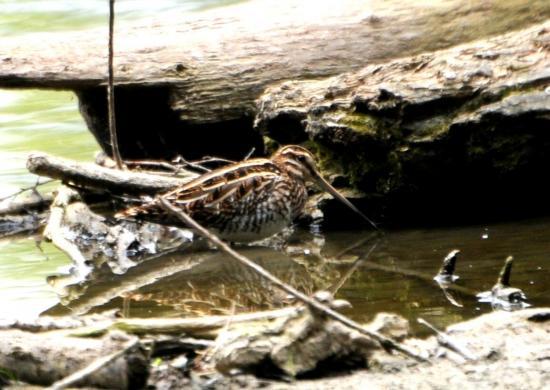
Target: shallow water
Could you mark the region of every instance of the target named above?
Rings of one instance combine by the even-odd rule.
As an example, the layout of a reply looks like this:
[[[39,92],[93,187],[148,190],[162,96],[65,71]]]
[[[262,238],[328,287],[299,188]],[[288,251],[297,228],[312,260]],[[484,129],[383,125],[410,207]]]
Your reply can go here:
[[[489,304],[478,302],[474,294],[491,289],[507,256],[514,255],[515,262],[512,274],[512,285],[522,289],[533,306],[550,305],[549,287],[547,282],[550,253],[550,218],[537,220],[519,221],[487,225],[440,229],[390,231],[381,239],[372,239],[372,231],[333,232],[315,236],[300,230],[291,237],[285,250],[256,247],[239,248],[240,252],[253,259],[284,281],[307,293],[338,287],[336,297],[348,300],[354,307],[347,314],[360,321],[367,321],[380,311],[397,312],[412,320],[421,317],[441,327],[492,310]],[[230,313],[234,305],[238,312],[279,307],[287,301],[286,295],[278,292],[254,274],[223,254],[208,251],[191,254],[187,252],[172,254],[146,261],[123,275],[113,275],[105,265],[88,282],[75,282],[73,278],[60,275],[49,280],[65,300],[49,310],[48,314],[87,313],[113,309],[123,309],[125,315],[138,317]],[[454,304],[445,295],[433,278],[439,269],[442,259],[453,249],[461,250],[455,270],[459,278],[448,290]],[[366,256],[375,243],[375,251]],[[363,259],[355,268],[353,262]],[[355,271],[346,276],[352,266]],[[423,331],[416,325],[412,326],[418,331]]]
[[[342,251],[368,236],[370,231],[348,231],[328,232],[321,238],[299,231],[285,253],[264,248],[244,248],[244,252],[283,279],[308,293],[342,284],[336,295],[353,303],[351,316],[363,322],[381,310],[401,313],[410,319],[421,317],[441,326],[491,310],[489,305],[477,302],[473,294],[490,289],[494,283],[506,256],[512,254],[516,260],[512,276],[512,284],[523,289],[533,306],[550,305],[550,293],[547,281],[550,252],[550,218],[483,225],[391,231],[381,240],[372,254],[345,281],[341,280],[355,261],[366,254],[374,242],[370,240],[338,256]],[[2,299],[2,316],[30,316],[45,312],[56,314],[100,311],[109,308],[120,308],[129,316],[177,315],[228,312],[234,304],[241,311],[279,306],[286,301],[286,297],[273,290],[262,281],[223,255],[210,253],[191,258],[184,254],[173,254],[145,262],[122,276],[111,274],[108,269],[101,269],[92,282],[74,282],[65,272],[71,261],[50,244],[37,242],[39,236],[0,241],[0,295]],[[80,160],[91,160],[98,148],[79,115],[76,98],[70,92],[0,90],[0,198],[36,182],[36,177],[27,173],[24,167],[27,154],[34,149]],[[0,1],[0,5],[10,12],[0,20],[0,33],[8,35],[37,31],[83,28],[102,24],[106,17],[105,0],[83,2],[26,0],[22,1]],[[120,20],[130,20],[141,16],[154,4],[156,12],[176,10],[183,12],[229,3],[231,1],[151,1],[119,1]],[[462,250],[457,265],[458,285],[466,289],[450,293],[462,307],[454,306],[431,279],[439,267],[443,257],[454,248]]]

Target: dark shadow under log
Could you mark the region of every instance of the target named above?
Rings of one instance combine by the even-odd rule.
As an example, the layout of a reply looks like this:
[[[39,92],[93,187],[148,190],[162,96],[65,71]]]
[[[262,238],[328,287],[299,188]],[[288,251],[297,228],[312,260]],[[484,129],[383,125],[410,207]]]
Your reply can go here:
[[[224,121],[200,124],[187,121],[181,121],[177,113],[170,108],[171,91],[169,86],[115,86],[117,129],[119,136],[121,153],[125,159],[160,159],[169,161],[183,154],[187,160],[201,159],[207,152],[211,156],[223,156],[230,159],[241,160],[254,148],[254,155],[261,155],[264,151],[262,136],[252,128],[253,116],[249,115]],[[110,155],[111,151],[108,141],[107,112],[105,102],[106,88],[101,86],[76,90],[79,101],[79,109],[88,127],[102,148]]]

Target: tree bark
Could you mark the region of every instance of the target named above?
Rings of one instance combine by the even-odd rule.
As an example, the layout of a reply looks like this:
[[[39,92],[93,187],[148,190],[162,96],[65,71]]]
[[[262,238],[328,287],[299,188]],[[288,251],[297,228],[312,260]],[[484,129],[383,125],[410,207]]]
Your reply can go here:
[[[363,191],[363,199],[371,211],[401,219],[411,217],[438,218],[448,223],[450,218],[470,216],[478,211],[500,214],[548,209],[548,192],[542,178],[550,161],[550,137],[547,131],[550,127],[550,21],[527,29],[441,51],[405,58],[382,64],[369,65],[358,71],[316,81],[293,81],[268,89],[259,101],[259,113],[256,119],[257,127],[276,141],[289,143],[309,141],[312,149],[316,151],[324,168],[335,172],[339,182]]]

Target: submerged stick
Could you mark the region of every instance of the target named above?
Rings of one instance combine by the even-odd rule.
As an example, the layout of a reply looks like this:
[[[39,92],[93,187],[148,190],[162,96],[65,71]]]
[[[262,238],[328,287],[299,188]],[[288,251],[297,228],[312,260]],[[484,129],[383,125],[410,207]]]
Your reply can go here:
[[[22,188],[13,194],[0,198],[0,216],[28,213],[30,211],[41,211],[47,209],[53,200],[52,194],[50,193],[43,195],[37,189],[38,186],[53,182],[53,179],[48,179],[41,182],[39,177],[34,185]],[[17,199],[20,194],[31,190],[32,195],[23,199]]]
[[[108,81],[107,90],[108,112],[108,123],[112,153],[118,169],[122,169],[123,167],[122,159],[120,154],[116,129],[115,112],[113,71],[113,54],[114,50],[113,47],[114,25],[114,6],[115,0],[109,0],[109,32],[108,55]]]
[[[457,258],[461,250],[455,249],[450,252],[447,255],[444,259],[440,268],[437,274],[433,279],[439,283],[449,283],[455,281],[459,276],[454,275]]]
[[[53,196],[50,192],[49,194],[40,195],[40,197],[35,196],[21,200],[14,200],[4,205],[0,205],[0,216],[11,215],[15,215],[27,213],[31,211],[42,211],[48,208],[53,200]]]
[[[418,361],[426,361],[428,360],[406,347],[376,332],[370,331],[354,321],[333,310],[327,306],[314,299],[302,293],[291,286],[285,283],[251,260],[243,255],[237,252],[215,235],[210,232],[184,212],[176,208],[165,199],[160,197],[160,204],[165,211],[172,214],[189,226],[194,229],[202,236],[206,238],[217,246],[224,252],[254,271],[280,289],[290,294],[303,303],[323,314],[379,342],[385,348],[398,351]]]
[[[505,261],[505,263],[500,272],[498,277],[497,284],[498,285],[499,284],[505,287],[509,287],[510,285],[510,280],[512,267],[514,259],[513,256],[508,256]]]
[[[45,184],[47,184],[53,181],[52,179],[49,179],[41,182],[39,178],[36,183],[34,185],[22,188],[18,191],[10,195],[0,198],[0,202],[2,202],[11,198],[14,198],[23,193],[23,192],[30,191],[37,193],[38,193],[37,188],[39,186]]]

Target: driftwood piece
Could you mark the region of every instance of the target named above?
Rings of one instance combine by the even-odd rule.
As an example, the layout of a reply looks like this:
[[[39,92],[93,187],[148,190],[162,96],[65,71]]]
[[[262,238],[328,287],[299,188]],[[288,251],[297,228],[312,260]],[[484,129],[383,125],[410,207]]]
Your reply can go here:
[[[456,0],[434,5],[429,2],[364,2],[352,0],[322,1],[260,0],[188,15],[170,15],[162,19],[117,26],[116,38],[115,75],[116,113],[121,152],[124,158],[154,156],[169,159],[179,153],[188,158],[195,158],[205,154],[242,158],[253,146],[261,153],[263,139],[252,130],[252,120],[256,112],[255,101],[267,85],[285,80],[300,80],[330,76],[362,67],[367,63],[415,54],[503,32],[545,19],[550,15],[550,8],[545,0],[503,0],[496,6],[479,5]],[[82,111],[91,129],[104,149],[110,151],[108,139],[105,84],[106,45],[108,35],[105,28],[91,31],[66,33],[35,34],[0,40],[0,87],[42,87],[75,90],[79,97]]]
[[[288,143],[310,140],[324,167],[339,174],[341,181],[363,191],[371,209],[375,208],[397,218],[437,216],[448,223],[451,216],[470,216],[475,212],[510,212],[510,201],[515,205],[514,209],[531,208],[538,209],[547,204],[548,191],[541,179],[550,160],[548,130],[550,122],[550,21],[526,29],[436,52],[404,58],[383,64],[371,64],[361,70],[322,80],[288,82],[267,90],[259,101],[260,110],[256,120],[257,127],[275,140]]]
[[[0,199],[0,238],[35,231],[40,228],[47,216],[46,211],[51,203],[53,197],[52,193],[42,194],[37,191],[37,185],[51,181],[49,180],[30,187],[24,188],[10,196]],[[29,192],[30,190],[30,194],[23,194]]]
[[[277,319],[296,316],[303,311],[302,307],[293,306],[280,309],[229,315],[217,315],[182,318],[115,318],[105,315],[90,315],[75,317],[55,317],[45,316],[35,319],[0,319],[0,334],[3,340],[3,332],[10,332],[16,330],[27,333],[40,333],[56,335],[61,334],[72,337],[95,337],[102,336],[111,331],[121,331],[138,336],[157,335],[171,335],[178,336],[185,335],[196,338],[216,339],[221,331],[229,322],[236,327],[241,326],[251,328],[263,326]]]
[[[53,244],[68,255],[75,264],[79,272],[86,273],[90,272],[90,267],[86,264],[87,260],[83,255],[76,244],[67,239],[63,229],[63,222],[65,214],[65,209],[74,197],[79,196],[75,191],[63,186],[58,191],[58,193],[52,205],[51,210],[44,233],[44,238],[51,240]]]
[[[91,163],[81,163],[71,160],[52,156],[42,153],[36,153],[29,156],[27,163],[27,169],[32,173],[57,179],[81,187],[89,187],[102,190],[106,190],[112,193],[143,194],[154,194],[167,191],[197,176],[189,172],[182,172],[182,176],[178,177],[166,177],[138,172],[124,171],[102,167]]]
[[[42,214],[35,215],[34,213],[30,215],[14,215],[0,216],[0,238],[8,237],[30,232],[38,230],[42,226],[45,216]]]
[[[30,333],[19,330],[5,330],[1,332],[0,351],[0,366],[5,372],[10,373],[19,380],[29,383],[47,386],[83,368],[99,358],[123,349],[130,337],[119,333],[115,335],[108,335],[101,339],[67,337],[65,332]],[[117,389],[139,388],[143,385],[147,375],[147,368],[146,357],[141,349],[134,348],[130,358],[119,357],[108,365],[83,378],[78,384],[82,386]]]
[[[263,312],[244,313],[231,316],[208,316],[193,318],[178,318],[148,319],[131,318],[127,319],[119,319],[108,327],[111,329],[118,329],[129,333],[138,335],[151,334],[159,334],[186,335],[191,337],[204,338],[216,338],[219,334],[220,330],[224,328],[229,322],[233,325],[247,327],[254,327],[263,325],[279,318],[285,318],[300,312],[300,308],[292,307]]]

